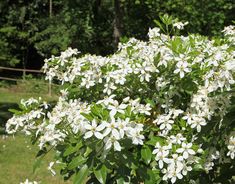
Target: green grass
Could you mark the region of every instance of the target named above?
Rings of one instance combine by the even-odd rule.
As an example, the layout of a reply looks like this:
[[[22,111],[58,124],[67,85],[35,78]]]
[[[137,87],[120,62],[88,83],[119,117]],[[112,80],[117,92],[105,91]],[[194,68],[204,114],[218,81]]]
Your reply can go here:
[[[23,135],[18,135],[14,137],[9,135],[6,139],[4,135],[0,135],[0,184],[18,184],[21,182],[26,180],[27,178],[31,181],[40,181],[40,184],[69,184],[72,182],[64,182],[62,177],[57,174],[54,178],[47,169],[49,162],[53,160],[53,153],[50,153],[44,157],[40,167],[33,174],[33,166],[35,162],[35,156],[38,150],[37,145],[32,146],[28,138]]]
[[[0,89],[0,103],[18,103],[22,100],[20,99],[27,99],[31,97],[38,98],[38,97],[42,97],[43,100],[49,101],[53,101],[57,99],[57,97],[55,96],[49,96],[45,94],[35,93],[20,93],[8,90],[1,88]]]
[[[1,128],[12,115],[7,109],[18,107],[17,103],[19,103],[22,98],[27,99],[31,97],[36,98],[40,96],[47,101],[55,101],[57,97],[55,96],[51,97],[45,94],[35,93],[30,93],[22,92],[1,88],[0,89],[0,184],[18,184],[26,180],[27,178],[31,181],[40,181],[40,184],[67,184],[70,182],[63,182],[63,178],[59,174],[54,177],[51,174],[47,169],[49,162],[53,160],[53,153],[49,153],[42,162],[40,168],[33,174],[33,166],[36,160],[35,156],[38,150],[38,145],[32,146],[28,138],[23,135],[18,135],[14,137],[9,135],[5,140],[4,130]]]
[[[0,88],[0,127],[7,122],[6,121],[13,115],[8,110],[12,108],[16,108],[19,106],[17,105],[21,100],[22,99],[27,99],[31,97],[38,98],[38,97],[42,97],[43,100],[50,101],[54,101],[58,98],[55,96],[49,96],[45,94],[35,93],[23,93],[15,92],[15,91],[4,88]]]

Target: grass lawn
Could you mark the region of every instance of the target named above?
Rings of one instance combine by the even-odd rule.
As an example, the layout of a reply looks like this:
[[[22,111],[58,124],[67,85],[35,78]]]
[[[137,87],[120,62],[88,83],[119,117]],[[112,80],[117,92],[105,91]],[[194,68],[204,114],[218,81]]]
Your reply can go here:
[[[35,161],[35,156],[38,150],[37,145],[33,146],[31,144],[28,137],[23,136],[25,135],[9,136],[5,137],[5,135],[0,135],[0,184],[18,184],[23,181],[24,181],[28,178],[31,181],[35,180],[36,181],[40,181],[40,184],[68,184],[71,182],[64,182],[62,177],[59,174],[53,177],[47,169],[49,162],[53,160],[53,153],[49,153],[44,159],[41,164],[41,166],[37,169],[35,173],[33,173],[33,165]]]
[[[41,167],[33,174],[33,167],[35,160],[35,156],[38,150],[38,145],[32,146],[28,137],[23,136],[25,135],[9,136],[5,137],[3,129],[1,127],[12,115],[7,109],[18,107],[17,103],[19,103],[22,98],[27,99],[31,97],[36,98],[40,96],[47,101],[52,101],[56,100],[56,97],[50,97],[44,94],[44,95],[32,93],[20,93],[9,90],[2,88],[0,88],[0,184],[18,184],[26,180],[27,178],[31,181],[40,181],[40,184],[67,184],[72,182],[63,182],[63,178],[59,176],[59,174],[54,177],[51,174],[47,169],[49,162],[53,160],[53,153],[49,153],[42,162]]]
[[[41,98],[48,101],[52,101],[57,99],[55,98],[57,97],[53,96],[52,97],[45,94],[35,93],[22,93],[16,92],[2,88],[0,88],[0,103],[19,103],[21,99],[27,99],[31,97],[37,98],[39,97],[43,97]]]
[[[42,97],[43,100],[50,101],[54,101],[58,98],[55,96],[49,96],[45,94],[35,93],[22,93],[14,92],[14,91],[2,88],[0,88],[0,126],[4,124],[12,115],[8,110],[9,109],[13,108],[13,109],[18,107],[18,105],[17,105],[21,100],[22,99],[27,99],[31,97],[38,98],[38,97]]]

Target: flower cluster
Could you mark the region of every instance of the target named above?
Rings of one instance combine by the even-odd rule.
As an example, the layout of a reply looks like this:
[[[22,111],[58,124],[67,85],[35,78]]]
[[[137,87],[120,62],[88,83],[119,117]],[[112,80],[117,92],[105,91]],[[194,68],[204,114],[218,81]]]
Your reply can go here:
[[[230,156],[232,160],[233,159],[235,158],[235,137],[233,136],[231,136],[229,140],[229,142],[228,147],[227,145],[229,152],[228,150],[227,156]]]
[[[20,184],[38,184],[38,182],[34,181],[30,182],[27,178],[25,182],[21,182]]]
[[[177,179],[182,179],[184,175],[185,177],[189,171],[193,170],[192,169],[191,165],[197,162],[194,156],[196,153],[192,148],[192,143],[189,143],[183,142],[187,139],[182,136],[182,134],[178,134],[175,136],[171,136],[171,139],[167,141],[167,145],[161,146],[159,142],[156,143],[155,148],[152,153],[155,154],[155,159],[158,163],[159,168],[163,171],[161,172],[164,173],[163,180],[168,180],[168,179],[172,182],[170,183],[175,183]],[[175,151],[174,153],[172,150],[172,146],[177,146],[175,145],[179,146]],[[166,165],[166,168],[164,168],[164,165]]]
[[[70,48],[57,57],[47,59],[43,68],[46,73],[46,78],[50,80],[59,80],[64,88],[55,106],[50,106],[46,103],[32,98],[26,101],[21,101],[21,110],[8,121],[6,127],[8,134],[21,130],[30,135],[34,135],[39,144],[41,151],[51,146],[60,153],[61,162],[65,162],[64,170],[70,173],[79,173],[79,169],[83,171],[91,164],[89,171],[102,183],[96,171],[99,168],[111,177],[115,175],[120,176],[119,170],[128,170],[127,174],[130,181],[141,172],[137,168],[145,168],[147,163],[146,173],[149,177],[153,175],[174,184],[177,180],[187,181],[189,173],[194,171],[195,165],[199,165],[205,172],[213,169],[214,163],[219,157],[219,153],[211,157],[209,145],[213,145],[220,141],[215,135],[213,142],[205,133],[216,135],[221,129],[225,129],[226,125],[224,120],[231,104],[232,96],[229,92],[234,88],[235,54],[232,44],[229,44],[234,36],[234,27],[227,27],[224,31],[226,38],[219,43],[199,35],[181,36],[170,36],[161,33],[159,28],[149,29],[149,41],[145,42],[132,38],[126,43],[120,43],[118,51],[113,55],[105,57],[87,54],[83,56],[75,49]],[[235,149],[234,139],[233,135],[229,141],[227,155],[234,159]],[[187,24],[175,23],[173,27],[181,28]],[[48,168],[53,173],[53,161]],[[109,164],[104,164],[104,157],[108,160]],[[97,167],[91,168],[100,161]],[[127,158],[133,159],[131,164]],[[113,169],[106,169],[107,165]]]

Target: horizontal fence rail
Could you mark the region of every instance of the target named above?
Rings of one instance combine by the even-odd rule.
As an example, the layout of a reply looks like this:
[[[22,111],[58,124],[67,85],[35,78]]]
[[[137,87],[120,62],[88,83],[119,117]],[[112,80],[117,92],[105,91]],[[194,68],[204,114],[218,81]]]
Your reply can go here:
[[[0,77],[1,80],[5,80],[16,81],[21,81],[23,79],[17,79],[5,77]]]
[[[26,69],[14,68],[4,67],[0,66],[0,69],[5,70],[17,71],[26,72],[30,72],[34,73],[32,72],[37,73],[43,73],[43,71],[42,70],[38,70]]]
[[[25,74],[26,72],[39,73],[45,73],[41,70],[34,70],[30,69],[14,68],[0,66],[0,70],[18,71],[23,72],[23,79],[19,79],[7,77],[1,77],[0,75],[0,80],[16,81],[17,82],[21,81],[25,81]],[[55,84],[51,83],[51,81],[48,81],[48,95],[51,96],[52,94],[52,85],[53,85]]]

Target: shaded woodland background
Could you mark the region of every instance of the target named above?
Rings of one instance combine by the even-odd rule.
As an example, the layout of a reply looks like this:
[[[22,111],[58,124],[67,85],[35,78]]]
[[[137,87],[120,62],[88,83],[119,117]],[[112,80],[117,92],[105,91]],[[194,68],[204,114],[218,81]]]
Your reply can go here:
[[[182,21],[188,21],[189,25],[185,29],[184,34],[191,33],[198,33],[209,36],[220,36],[224,26],[230,25],[235,18],[235,0],[0,0],[0,66],[8,66],[22,68],[40,69],[43,64],[43,60],[64,50],[68,47],[78,48],[83,53],[89,53],[103,55],[107,55],[113,53],[116,49],[119,41],[124,41],[131,37],[135,37],[139,39],[147,39],[147,32],[150,27],[155,27],[154,20],[159,20],[159,15],[168,14]]]

